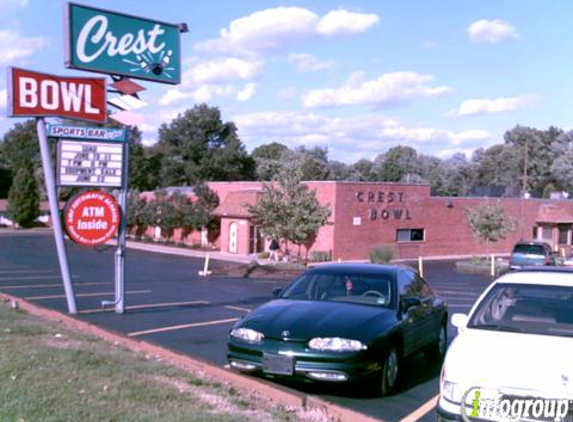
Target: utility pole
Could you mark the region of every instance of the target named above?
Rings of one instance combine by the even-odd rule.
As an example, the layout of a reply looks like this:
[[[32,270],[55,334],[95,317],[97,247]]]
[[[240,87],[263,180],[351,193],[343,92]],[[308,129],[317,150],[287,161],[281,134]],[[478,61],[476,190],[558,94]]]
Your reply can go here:
[[[527,138],[524,145],[525,150],[524,153],[524,163],[523,174],[523,178],[522,195],[521,193],[522,198],[526,196],[525,195],[528,189],[527,190],[528,176],[528,147],[529,141]]]

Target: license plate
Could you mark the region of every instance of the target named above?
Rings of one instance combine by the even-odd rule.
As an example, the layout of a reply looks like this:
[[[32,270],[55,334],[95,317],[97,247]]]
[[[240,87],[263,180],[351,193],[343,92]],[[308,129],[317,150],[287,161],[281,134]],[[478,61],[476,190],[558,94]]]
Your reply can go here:
[[[294,371],[294,358],[290,356],[281,355],[273,354],[268,354],[264,353],[263,356],[263,372],[270,374],[281,375],[293,375]]]

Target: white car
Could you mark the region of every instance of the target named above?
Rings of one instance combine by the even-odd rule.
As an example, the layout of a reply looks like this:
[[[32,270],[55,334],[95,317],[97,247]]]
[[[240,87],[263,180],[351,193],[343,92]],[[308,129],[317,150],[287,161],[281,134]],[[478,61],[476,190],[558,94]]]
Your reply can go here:
[[[491,284],[475,303],[468,316],[461,314],[452,314],[452,324],[458,328],[458,334],[447,351],[440,379],[440,395],[437,411],[437,421],[573,421],[573,270],[556,267],[549,267],[511,272],[499,278]]]

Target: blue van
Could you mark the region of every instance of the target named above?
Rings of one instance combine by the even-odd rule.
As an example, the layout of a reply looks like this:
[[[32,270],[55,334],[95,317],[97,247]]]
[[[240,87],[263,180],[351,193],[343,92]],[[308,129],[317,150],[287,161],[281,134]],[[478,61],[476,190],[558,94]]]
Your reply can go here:
[[[554,253],[550,245],[541,241],[528,241],[526,242],[518,242],[514,247],[511,255],[509,264],[511,269],[517,269],[529,266],[533,266],[556,265]]]

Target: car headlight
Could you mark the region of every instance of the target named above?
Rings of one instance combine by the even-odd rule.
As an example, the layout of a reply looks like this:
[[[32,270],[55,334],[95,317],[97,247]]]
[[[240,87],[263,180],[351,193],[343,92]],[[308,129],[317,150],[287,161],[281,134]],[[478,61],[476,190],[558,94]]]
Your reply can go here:
[[[262,339],[264,338],[264,334],[261,333],[252,329],[248,328],[240,327],[242,328],[235,328],[231,330],[230,335],[233,338],[244,341],[250,343],[257,344],[261,343]]]
[[[329,351],[358,351],[367,349],[367,346],[361,342],[357,340],[348,339],[336,337],[331,338],[314,338],[310,340],[308,344],[309,348],[314,350]]]
[[[455,404],[460,404],[462,400],[464,393],[464,389],[459,384],[444,380],[442,382],[441,393],[443,398],[448,401]]]

